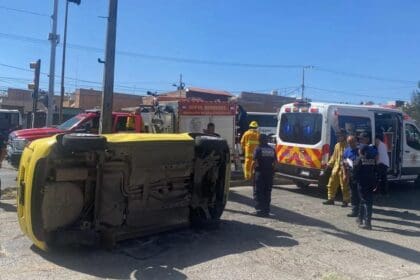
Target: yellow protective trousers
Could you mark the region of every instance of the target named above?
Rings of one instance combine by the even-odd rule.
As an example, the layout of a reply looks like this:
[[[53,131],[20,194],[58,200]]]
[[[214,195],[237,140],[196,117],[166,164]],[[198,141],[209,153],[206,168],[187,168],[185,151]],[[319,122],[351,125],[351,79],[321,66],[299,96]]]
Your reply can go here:
[[[247,158],[245,158],[243,171],[244,175],[244,179],[246,180],[250,180],[252,176],[252,170],[253,158],[249,157]]]
[[[343,202],[345,202],[349,203],[350,201],[350,195],[348,182],[344,180],[344,172],[341,167],[340,169],[335,172],[332,173],[329,179],[328,185],[327,186],[328,196],[328,200],[334,200],[339,186],[341,186],[341,189],[343,198]]]
[[[242,137],[241,141],[241,145],[244,150],[245,161],[243,170],[244,174],[244,179],[246,180],[250,180],[252,176],[252,175],[253,153],[259,143],[259,132],[255,129],[248,129],[250,130],[246,131]]]

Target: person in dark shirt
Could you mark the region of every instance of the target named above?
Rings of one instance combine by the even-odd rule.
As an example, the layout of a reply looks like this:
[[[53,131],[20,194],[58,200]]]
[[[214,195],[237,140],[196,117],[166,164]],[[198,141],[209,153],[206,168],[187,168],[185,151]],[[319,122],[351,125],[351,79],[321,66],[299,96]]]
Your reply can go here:
[[[354,166],[354,178],[357,184],[360,200],[360,204],[358,220],[359,226],[361,228],[370,230],[372,228],[371,223],[372,212],[373,204],[373,190],[375,186],[376,180],[376,155],[368,145],[362,144],[359,149],[359,158],[356,159]]]
[[[253,162],[252,170],[254,170],[254,199],[256,203],[255,207],[257,216],[265,217],[269,216],[270,210],[271,196],[271,192],[273,183],[274,169],[276,158],[274,149],[268,145],[268,136],[262,133],[259,137],[259,144],[256,148],[254,152],[253,158]]]
[[[358,194],[357,184],[354,179],[354,175],[353,170],[354,164],[358,156],[358,145],[356,137],[351,135],[347,137],[347,142],[348,146],[343,153],[344,181],[348,182],[351,192],[351,202],[352,208],[351,212],[346,216],[351,217],[358,217],[359,209],[360,205],[359,192]]]
[[[215,124],[211,122],[207,124],[207,129],[204,129],[204,133],[212,136],[219,137],[220,137],[220,135],[216,133],[215,132]]]

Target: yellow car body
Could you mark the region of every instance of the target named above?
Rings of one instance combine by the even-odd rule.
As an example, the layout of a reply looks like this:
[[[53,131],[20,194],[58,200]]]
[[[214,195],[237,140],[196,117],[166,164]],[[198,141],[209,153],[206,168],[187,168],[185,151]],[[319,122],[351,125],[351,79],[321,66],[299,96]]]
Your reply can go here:
[[[20,229],[43,251],[56,244],[92,244],[101,242],[110,247],[120,240],[149,234],[187,225],[201,225],[208,222],[218,222],[227,200],[230,172],[230,162],[229,149],[225,140],[218,138],[200,135],[193,137],[187,134],[129,134],[92,135],[59,135],[34,141],[24,149],[19,168],[17,181],[18,187],[17,201]]]

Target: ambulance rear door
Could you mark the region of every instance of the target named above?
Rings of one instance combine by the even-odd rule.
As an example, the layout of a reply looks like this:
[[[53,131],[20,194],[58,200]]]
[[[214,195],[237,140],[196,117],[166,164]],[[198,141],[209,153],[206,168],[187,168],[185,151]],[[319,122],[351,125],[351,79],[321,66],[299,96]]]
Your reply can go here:
[[[282,107],[279,114],[277,130],[277,141],[276,152],[278,163],[278,170],[280,175],[293,180],[296,182],[317,183],[322,165],[322,146],[323,124],[323,116],[322,111],[318,107],[306,102],[294,102],[296,103],[287,104]]]
[[[337,143],[336,134],[340,129],[345,129],[347,135],[351,135],[358,136],[360,133],[365,132],[369,134],[370,139],[372,144],[374,134],[374,130],[372,129],[374,126],[374,113],[370,111],[366,108],[362,108],[346,106],[331,106],[329,112],[329,121],[330,151],[330,155],[333,152],[335,144]]]

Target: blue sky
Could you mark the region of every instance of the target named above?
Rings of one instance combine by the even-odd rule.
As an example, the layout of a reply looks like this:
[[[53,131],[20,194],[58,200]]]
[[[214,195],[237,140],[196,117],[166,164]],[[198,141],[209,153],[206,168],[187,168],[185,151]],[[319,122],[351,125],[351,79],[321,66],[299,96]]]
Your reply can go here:
[[[290,95],[301,93],[295,89],[301,85],[301,68],[284,66],[314,65],[306,73],[306,96],[318,101],[335,101],[355,103],[371,100],[380,103],[397,99],[408,100],[420,77],[420,32],[418,19],[420,8],[420,2],[415,0],[389,1],[332,1],[220,0],[120,0],[118,9],[117,50],[115,76],[116,91],[143,94],[148,90],[164,91],[173,89],[172,85],[182,72],[186,85],[232,91],[236,93],[243,90],[268,92],[272,89],[279,89],[280,93]],[[0,91],[10,86],[25,88],[33,73],[4,66],[8,65],[20,68],[28,68],[29,62],[40,58],[42,62],[42,72],[48,73],[50,47],[47,37],[51,27],[50,15],[53,8],[53,1],[0,0]],[[66,74],[66,89],[70,91],[77,87],[101,88],[103,65],[97,63],[97,58],[103,58],[105,41],[106,20],[100,17],[108,14],[108,0],[82,0],[81,6],[70,4]],[[65,0],[60,0],[58,33],[63,34]],[[56,76],[61,72],[61,43],[57,49]],[[48,89],[48,77],[44,74],[41,78],[41,88]],[[59,92],[59,78],[56,77],[55,91]],[[15,11],[10,9],[31,11],[40,15]],[[256,67],[255,64],[270,66],[277,67]],[[223,62],[242,64],[233,66]],[[205,60],[212,63],[198,63]]]

